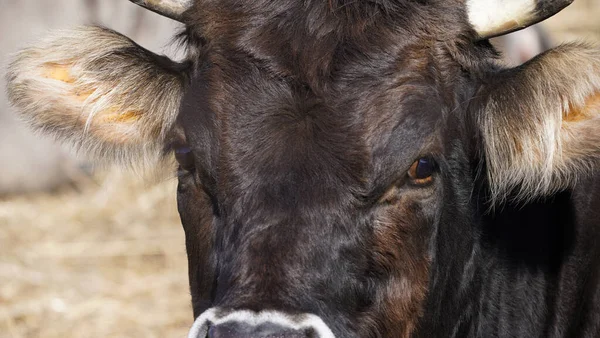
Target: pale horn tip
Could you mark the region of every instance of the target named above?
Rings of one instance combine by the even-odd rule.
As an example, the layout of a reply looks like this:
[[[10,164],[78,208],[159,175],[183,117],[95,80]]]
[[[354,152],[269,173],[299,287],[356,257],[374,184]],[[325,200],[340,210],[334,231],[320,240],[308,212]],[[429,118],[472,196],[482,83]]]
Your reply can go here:
[[[183,13],[192,6],[194,0],[128,0],[133,3],[161,15],[172,19],[178,21],[182,22],[183,18]]]
[[[479,36],[479,39],[486,39],[505,34],[527,27],[542,21],[552,16],[571,4],[575,0],[466,0],[466,4],[469,21]]]

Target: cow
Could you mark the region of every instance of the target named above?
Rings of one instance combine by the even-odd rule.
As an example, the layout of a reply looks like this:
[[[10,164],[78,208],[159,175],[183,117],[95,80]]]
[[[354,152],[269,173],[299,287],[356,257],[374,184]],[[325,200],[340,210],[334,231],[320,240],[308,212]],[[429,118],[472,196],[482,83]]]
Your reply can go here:
[[[177,201],[185,236],[194,319],[189,338],[421,337],[592,337],[600,333],[600,181],[596,173],[600,158],[600,50],[587,44],[567,44],[550,50],[515,68],[503,66],[488,39],[537,23],[566,7],[572,0],[302,0],[161,0],[136,0],[138,4],[186,24],[177,37],[188,52],[179,62],[147,51],[123,35],[104,27],[88,26],[58,33],[19,53],[8,69],[8,93],[13,104],[33,127],[76,146],[91,157],[136,168],[167,166],[174,157],[177,163]]]

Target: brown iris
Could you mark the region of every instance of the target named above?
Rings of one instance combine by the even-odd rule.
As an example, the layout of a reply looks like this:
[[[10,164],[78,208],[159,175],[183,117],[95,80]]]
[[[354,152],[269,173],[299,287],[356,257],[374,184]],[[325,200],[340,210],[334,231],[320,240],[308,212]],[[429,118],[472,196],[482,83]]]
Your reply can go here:
[[[424,157],[415,161],[411,166],[408,172],[408,175],[412,180],[414,184],[422,185],[430,183],[433,179],[433,175],[436,169],[436,165],[432,158]]]

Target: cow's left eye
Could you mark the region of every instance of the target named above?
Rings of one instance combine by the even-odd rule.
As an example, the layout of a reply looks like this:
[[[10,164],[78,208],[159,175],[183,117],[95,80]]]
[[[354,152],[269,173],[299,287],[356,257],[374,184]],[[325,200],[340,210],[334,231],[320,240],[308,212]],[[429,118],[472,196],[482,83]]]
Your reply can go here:
[[[411,166],[408,172],[408,176],[412,179],[413,183],[421,185],[430,183],[433,179],[433,175],[436,169],[436,164],[434,160],[428,157],[423,157],[415,161]]]
[[[188,171],[192,171],[195,167],[195,163],[193,154],[191,148],[186,146],[183,146],[174,148],[175,157],[181,169]]]

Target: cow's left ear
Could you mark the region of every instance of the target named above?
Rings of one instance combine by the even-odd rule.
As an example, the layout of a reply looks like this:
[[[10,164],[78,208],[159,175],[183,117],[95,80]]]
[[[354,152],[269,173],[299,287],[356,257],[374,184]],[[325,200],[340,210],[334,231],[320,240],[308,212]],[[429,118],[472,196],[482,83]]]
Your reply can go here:
[[[476,110],[476,123],[480,133],[488,180],[493,201],[498,201],[508,197],[525,200],[543,196],[573,186],[580,177],[589,175],[600,166],[600,50],[589,46],[572,44],[562,46],[547,52],[519,67],[490,74],[486,83],[482,85],[471,106]]]
[[[77,29],[59,32],[35,45],[20,52],[9,67],[7,77],[9,99],[26,120],[35,128],[55,136],[65,142],[73,145],[92,159],[130,164],[159,159],[163,152],[165,137],[175,121],[186,81],[186,74],[183,66],[164,57],[151,53],[124,36],[103,27],[82,27]]]

